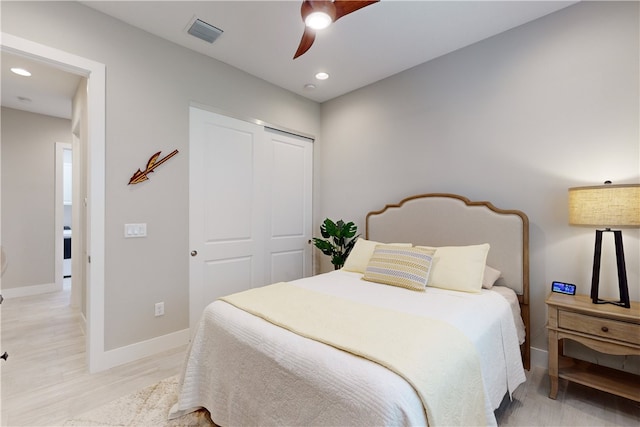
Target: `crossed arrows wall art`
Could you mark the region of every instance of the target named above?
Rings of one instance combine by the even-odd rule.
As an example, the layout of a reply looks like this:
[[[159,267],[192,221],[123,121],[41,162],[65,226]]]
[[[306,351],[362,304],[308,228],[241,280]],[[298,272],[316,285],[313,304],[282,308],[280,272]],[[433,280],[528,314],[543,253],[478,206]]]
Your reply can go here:
[[[159,160],[158,159],[162,151],[159,151],[150,157],[147,163],[146,169],[143,171],[139,169],[134,173],[129,182],[128,185],[140,183],[144,181],[149,180],[148,174],[153,172],[155,168],[156,168],[177,154],[178,154],[178,150],[176,149],[163,158]]]

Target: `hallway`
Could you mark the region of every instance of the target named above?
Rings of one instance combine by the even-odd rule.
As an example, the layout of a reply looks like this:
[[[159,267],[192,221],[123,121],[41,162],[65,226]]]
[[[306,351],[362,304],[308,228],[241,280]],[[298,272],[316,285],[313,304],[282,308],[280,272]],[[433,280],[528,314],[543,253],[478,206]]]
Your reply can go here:
[[[9,353],[8,361],[2,361],[0,369],[1,395],[1,420],[3,426],[37,425],[48,426],[59,424],[64,420],[178,373],[183,360],[185,347],[180,347],[160,355],[147,358],[95,374],[89,374],[86,368],[85,337],[82,328],[83,323],[80,312],[69,307],[70,288],[69,279],[65,279],[64,291],[5,300],[0,307],[1,315],[0,351]]]

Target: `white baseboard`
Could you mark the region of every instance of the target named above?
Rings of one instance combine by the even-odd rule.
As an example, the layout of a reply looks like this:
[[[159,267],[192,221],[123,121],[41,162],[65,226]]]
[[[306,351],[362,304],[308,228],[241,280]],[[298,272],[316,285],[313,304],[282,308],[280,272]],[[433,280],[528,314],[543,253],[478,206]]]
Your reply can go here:
[[[127,363],[165,351],[188,344],[190,337],[190,330],[189,328],[137,343],[111,350],[105,351],[100,359],[102,360],[101,366],[97,367],[96,371],[104,370]]]
[[[540,367],[548,369],[548,351],[539,348],[531,347],[531,365]]]
[[[47,293],[60,291],[62,290],[62,286],[55,283],[50,283],[46,284],[34,285],[20,287],[8,288],[4,288],[1,290],[2,296],[6,299],[17,298],[21,297],[37,295]]]

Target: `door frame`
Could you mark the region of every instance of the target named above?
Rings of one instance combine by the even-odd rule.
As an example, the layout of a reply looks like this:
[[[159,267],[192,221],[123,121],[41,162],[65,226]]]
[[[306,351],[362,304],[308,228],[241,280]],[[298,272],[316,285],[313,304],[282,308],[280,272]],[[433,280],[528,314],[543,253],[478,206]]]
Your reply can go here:
[[[86,349],[88,369],[91,373],[111,368],[104,348],[104,284],[105,268],[104,264],[105,254],[105,141],[106,119],[106,66],[101,63],[3,32],[0,41],[1,50],[42,62],[56,68],[82,76],[87,78],[87,155],[86,176],[88,192],[87,202],[87,228],[84,234],[88,241],[88,271],[86,287],[87,305]]]

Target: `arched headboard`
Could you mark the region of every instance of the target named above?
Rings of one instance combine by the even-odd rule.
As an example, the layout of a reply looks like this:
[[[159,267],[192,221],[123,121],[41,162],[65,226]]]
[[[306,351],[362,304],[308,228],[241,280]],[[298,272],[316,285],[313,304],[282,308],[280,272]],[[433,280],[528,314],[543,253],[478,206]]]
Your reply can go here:
[[[365,235],[367,239],[383,242],[410,242],[415,245],[436,246],[458,246],[490,243],[490,248],[486,264],[501,271],[503,275],[496,284],[512,288],[519,298],[523,320],[526,330],[526,337],[522,349],[525,368],[530,368],[529,278],[529,218],[521,211],[500,209],[485,201],[474,202],[462,196],[444,193],[432,193],[408,197],[396,204],[388,204],[383,209],[367,213]]]

